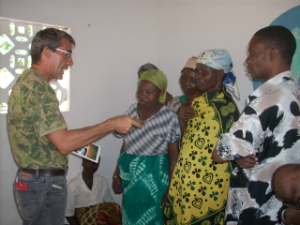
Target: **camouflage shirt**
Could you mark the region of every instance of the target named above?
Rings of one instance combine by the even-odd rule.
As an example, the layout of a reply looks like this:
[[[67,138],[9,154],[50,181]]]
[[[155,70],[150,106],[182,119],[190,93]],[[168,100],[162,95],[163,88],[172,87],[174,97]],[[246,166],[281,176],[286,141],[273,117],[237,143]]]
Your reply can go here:
[[[14,86],[9,98],[8,104],[7,127],[13,155],[18,165],[24,168],[40,169],[47,168],[57,168],[68,169],[68,160],[66,156],[62,155],[48,139],[45,135],[67,127],[64,119],[59,109],[59,103],[54,91],[51,87],[40,75],[36,70],[29,69],[24,71]]]

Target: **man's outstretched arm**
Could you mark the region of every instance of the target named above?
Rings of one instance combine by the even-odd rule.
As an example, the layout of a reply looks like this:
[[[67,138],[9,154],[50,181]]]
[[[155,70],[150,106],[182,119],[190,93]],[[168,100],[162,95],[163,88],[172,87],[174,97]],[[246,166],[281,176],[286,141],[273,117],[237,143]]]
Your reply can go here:
[[[50,141],[57,149],[60,153],[64,155],[74,150],[78,149],[87,145],[101,138],[111,132],[115,130],[119,133],[127,133],[132,126],[137,126],[135,127],[141,128],[142,124],[132,119],[132,117],[123,115],[124,116],[117,116],[109,119],[102,123],[89,127],[78,129],[71,130],[63,129],[56,131],[46,135],[46,136]]]

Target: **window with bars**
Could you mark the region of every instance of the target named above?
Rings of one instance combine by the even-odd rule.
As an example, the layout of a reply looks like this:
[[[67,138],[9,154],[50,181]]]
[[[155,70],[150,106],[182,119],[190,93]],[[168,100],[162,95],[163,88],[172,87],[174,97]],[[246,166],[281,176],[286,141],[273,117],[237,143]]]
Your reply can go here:
[[[7,114],[7,101],[12,88],[18,78],[24,70],[31,67],[31,58],[30,54],[31,42],[35,34],[40,30],[49,27],[53,27],[70,33],[70,28],[66,27],[25,21],[11,19],[0,17],[0,114]],[[70,68],[64,74],[63,80],[56,80],[49,82],[55,91],[60,105],[60,111],[69,111],[69,103],[70,95],[69,91],[70,75]]]

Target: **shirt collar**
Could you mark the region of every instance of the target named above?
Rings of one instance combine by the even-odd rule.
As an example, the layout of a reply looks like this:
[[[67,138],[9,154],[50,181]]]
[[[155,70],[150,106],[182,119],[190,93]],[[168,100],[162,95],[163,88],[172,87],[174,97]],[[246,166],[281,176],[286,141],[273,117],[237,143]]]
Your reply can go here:
[[[277,75],[265,82],[255,90],[252,94],[248,96],[247,103],[248,104],[253,100],[265,94],[269,91],[271,90],[278,85],[282,83],[286,82],[290,80],[294,80],[293,76],[291,71],[286,71]]]

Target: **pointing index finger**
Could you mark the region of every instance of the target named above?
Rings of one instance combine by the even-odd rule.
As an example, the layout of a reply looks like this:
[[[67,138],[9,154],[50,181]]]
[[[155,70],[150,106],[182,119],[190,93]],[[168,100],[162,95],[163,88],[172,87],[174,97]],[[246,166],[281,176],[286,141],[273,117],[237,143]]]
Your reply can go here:
[[[139,128],[142,128],[143,125],[141,125],[143,124],[133,119],[131,120],[133,120],[132,125],[133,125]]]

